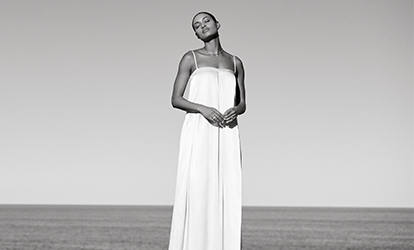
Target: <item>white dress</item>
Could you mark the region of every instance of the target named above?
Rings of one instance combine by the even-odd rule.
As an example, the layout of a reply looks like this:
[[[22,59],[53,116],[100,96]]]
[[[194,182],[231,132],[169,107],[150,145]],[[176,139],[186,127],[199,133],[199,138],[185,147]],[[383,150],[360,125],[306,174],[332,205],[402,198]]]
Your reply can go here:
[[[170,237],[169,250],[241,250],[241,221],[242,217],[241,196],[241,151],[238,125],[236,120],[224,128],[220,128],[212,125],[200,114],[187,112],[181,134],[175,200]],[[193,51],[196,69],[189,78],[188,87],[188,100],[197,103],[212,107],[223,113],[229,108],[234,107],[236,91],[236,66],[234,57],[234,70],[209,67],[198,68],[196,56]]]

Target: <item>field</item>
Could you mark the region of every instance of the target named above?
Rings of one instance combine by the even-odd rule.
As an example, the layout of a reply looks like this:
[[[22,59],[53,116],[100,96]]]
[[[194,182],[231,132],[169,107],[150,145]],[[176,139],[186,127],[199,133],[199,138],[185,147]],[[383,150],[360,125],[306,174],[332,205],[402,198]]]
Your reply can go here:
[[[0,250],[155,250],[167,249],[171,219],[172,207],[168,206],[62,206],[40,205],[0,205]],[[324,249],[344,249],[355,250],[359,249],[410,250],[414,249],[414,209],[390,208],[310,208],[288,207],[243,207],[243,225],[242,234],[244,250],[257,250]]]

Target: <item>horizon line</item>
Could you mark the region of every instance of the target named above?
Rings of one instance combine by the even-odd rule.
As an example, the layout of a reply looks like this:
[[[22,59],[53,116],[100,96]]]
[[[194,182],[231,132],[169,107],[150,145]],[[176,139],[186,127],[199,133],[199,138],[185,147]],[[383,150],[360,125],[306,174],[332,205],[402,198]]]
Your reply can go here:
[[[0,203],[0,206],[99,206],[128,207],[173,207],[173,204],[86,204],[64,203]],[[340,208],[338,209],[344,208],[367,209],[414,209],[414,206],[306,206],[308,205],[300,206],[282,205],[278,206],[274,205],[242,205],[243,208]]]

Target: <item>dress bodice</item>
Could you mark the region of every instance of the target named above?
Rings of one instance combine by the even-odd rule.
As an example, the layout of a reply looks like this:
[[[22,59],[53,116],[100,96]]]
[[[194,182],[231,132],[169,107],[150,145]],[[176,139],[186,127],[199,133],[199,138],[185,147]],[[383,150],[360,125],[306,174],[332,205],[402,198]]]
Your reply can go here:
[[[198,103],[215,108],[221,112],[225,112],[229,108],[233,107],[235,98],[236,88],[236,79],[233,71],[229,69],[222,69],[211,67],[200,67],[195,70],[190,77],[189,84],[188,100],[193,102]]]

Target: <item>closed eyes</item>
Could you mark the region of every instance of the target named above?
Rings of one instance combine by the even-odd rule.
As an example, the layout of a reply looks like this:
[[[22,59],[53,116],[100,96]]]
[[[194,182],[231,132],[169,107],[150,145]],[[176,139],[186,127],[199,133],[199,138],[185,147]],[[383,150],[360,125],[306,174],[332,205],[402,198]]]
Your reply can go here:
[[[197,29],[201,26],[200,22],[196,22],[194,25],[194,28]],[[204,23],[206,23],[210,22],[210,18],[206,17],[204,17],[203,20]]]

